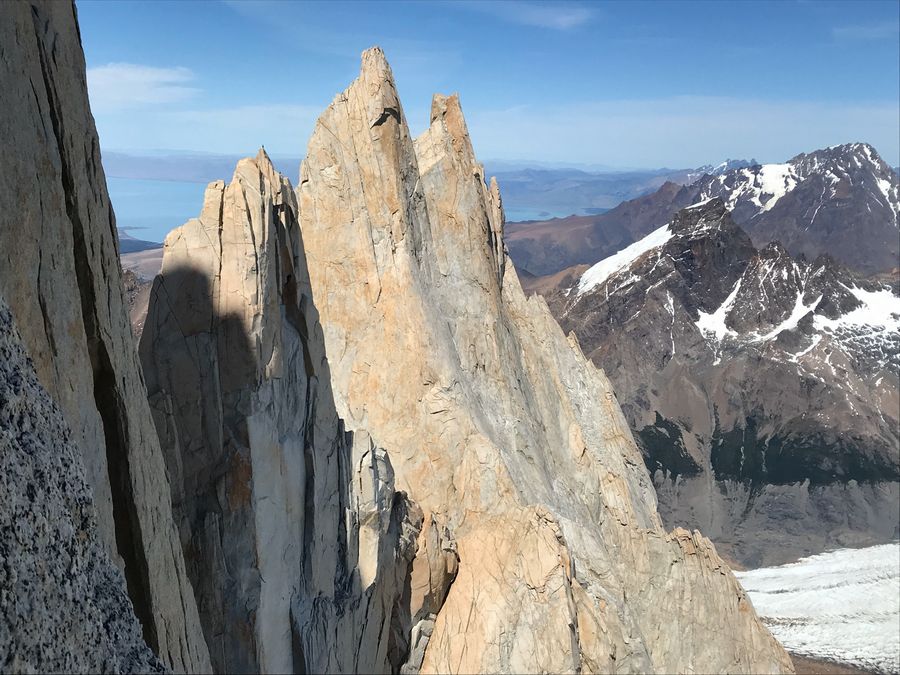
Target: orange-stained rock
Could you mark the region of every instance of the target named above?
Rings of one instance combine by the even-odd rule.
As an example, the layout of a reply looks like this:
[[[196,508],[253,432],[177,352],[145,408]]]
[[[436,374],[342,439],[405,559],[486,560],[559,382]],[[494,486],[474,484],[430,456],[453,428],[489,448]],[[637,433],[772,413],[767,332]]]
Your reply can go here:
[[[310,141],[298,189],[301,228],[308,257],[313,298],[320,313],[337,408],[350,430],[365,430],[390,456],[397,486],[445,528],[460,558],[455,578],[435,618],[422,618],[413,626],[413,644],[423,652],[422,672],[790,672],[790,659],[752,612],[740,611],[749,601],[706,540],[669,538],[660,526],[652,484],[605,375],[586,360],[574,341],[567,341],[540,298],[526,299],[502,245],[503,218],[498,186],[488,183],[474,153],[457,97],[434,97],[430,128],[412,141],[387,62],[379,48],[363,53],[361,75],[323,114]],[[416,669],[416,648],[406,669]],[[414,575],[425,560],[414,560]]]

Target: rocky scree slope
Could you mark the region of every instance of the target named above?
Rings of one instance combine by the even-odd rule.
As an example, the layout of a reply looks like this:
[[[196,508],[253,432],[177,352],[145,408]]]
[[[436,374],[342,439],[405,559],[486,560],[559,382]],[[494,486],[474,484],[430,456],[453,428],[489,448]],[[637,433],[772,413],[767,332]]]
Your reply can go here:
[[[207,671],[210,665],[172,516],[166,469],[153,425],[129,324],[118,261],[115,225],[101,165],[97,135],[88,104],[84,61],[74,7],[70,2],[0,2],[0,131],[5,152],[0,177],[0,296],[6,301],[42,388],[58,404],[72,441],[61,436],[63,425],[55,418],[38,431],[43,453],[58,447],[61,459],[74,448],[70,477],[49,471],[67,471],[53,460],[43,481],[70,481],[71,495],[22,485],[33,497],[34,522],[26,519],[17,525],[45,536],[41,528],[65,525],[39,521],[62,508],[59,499],[70,499],[84,514],[75,518],[77,536],[85,539],[70,553],[74,566],[56,591],[75,594],[67,601],[75,603],[82,589],[96,588],[95,602],[117,610],[119,627],[110,626],[108,640],[130,640],[126,608],[114,575],[105,570],[94,548],[99,544],[124,573],[129,596],[147,643],[167,666],[178,671]],[[36,670],[100,667],[104,655],[73,654],[70,661],[53,660],[54,649],[35,652],[27,666]],[[56,626],[73,626],[73,632],[60,643],[77,650],[95,649],[91,636],[100,617],[74,613]],[[28,594],[36,589],[7,577],[2,592],[27,615]],[[6,614],[11,642],[3,642],[2,648],[17,651],[24,636],[14,624],[23,618]],[[79,461],[94,499],[91,507],[79,483]],[[46,582],[50,591],[57,561],[47,559]],[[15,399],[0,395],[0,407],[6,414]],[[108,667],[127,668],[124,661],[107,660]],[[0,509],[14,508],[14,502],[4,502]],[[38,622],[43,615],[35,612],[29,619]],[[95,517],[96,527],[82,524]],[[44,639],[59,635],[48,629]],[[57,545],[68,546],[68,534]]]
[[[300,226],[308,260],[312,295],[321,317],[336,407],[349,430],[365,432],[389,454],[395,482],[458,553],[458,571],[444,599],[413,625],[413,651],[421,650],[422,672],[585,672],[790,671],[790,660],[760,623],[739,586],[706,538],[680,529],[668,535],[659,524],[652,484],[607,380],[560,331],[542,300],[525,298],[502,244],[503,213],[496,182],[487,183],[473,152],[457,97],[434,97],[429,130],[412,140],[389,67],[380,49],[365,51],[360,77],[334,101],[318,121],[302,166],[298,191]]]
[[[803,255],[810,261],[824,253],[864,275],[900,267],[900,201],[898,176],[868,144],[856,142],[799,155],[785,163],[747,166],[703,176],[686,186],[668,182],[655,193],[627,201],[604,214],[514,225],[506,235],[510,253],[517,267],[542,277],[577,264],[592,264],[611,255],[671,221],[677,210],[719,196],[732,212],[732,216],[759,248],[778,240],[793,255]]]
[[[572,330],[591,359],[610,374],[654,478],[665,522],[703,528],[735,558],[750,565],[777,563],[828,547],[881,542],[897,536],[900,459],[898,372],[900,368],[900,298],[897,286],[861,278],[823,254],[812,263],[791,256],[778,242],[757,250],[748,235],[735,224],[720,198],[683,209],[670,223],[586,271],[570,289],[552,295],[550,303],[564,330]]]

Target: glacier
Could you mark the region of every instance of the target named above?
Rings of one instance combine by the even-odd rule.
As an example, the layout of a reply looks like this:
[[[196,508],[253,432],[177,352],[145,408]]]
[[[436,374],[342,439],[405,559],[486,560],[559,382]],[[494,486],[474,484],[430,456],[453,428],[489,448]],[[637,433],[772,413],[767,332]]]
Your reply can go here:
[[[894,543],[858,549],[842,549],[805,558],[790,564],[735,573],[750,597],[755,608],[774,635],[790,651],[800,655],[841,662],[877,672],[894,673],[900,671],[900,541]]]

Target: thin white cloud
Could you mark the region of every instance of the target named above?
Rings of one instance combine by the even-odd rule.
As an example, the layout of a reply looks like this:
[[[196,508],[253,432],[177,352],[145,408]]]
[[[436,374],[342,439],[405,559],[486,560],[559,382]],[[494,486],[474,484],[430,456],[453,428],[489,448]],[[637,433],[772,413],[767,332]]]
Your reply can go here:
[[[900,154],[900,143],[896,131],[900,123],[900,107],[896,104],[847,104],[835,102],[785,102],[719,97],[681,96],[668,98],[643,100],[613,100],[554,106],[519,106],[503,110],[467,111],[468,126],[480,157],[507,160],[536,160],[632,167],[687,167],[719,162],[728,157],[754,157],[762,161],[783,161],[798,153],[850,141],[870,141],[888,162],[894,163]]]
[[[900,34],[900,22],[883,22],[881,23],[841,26],[833,28],[833,34],[836,39],[841,40],[850,40],[871,41],[895,38]]]
[[[320,105],[281,104],[249,105],[210,109],[144,111],[137,120],[134,111],[121,111],[111,114],[96,115],[96,120],[101,142],[104,147],[136,151],[167,149],[197,152],[252,154],[262,145],[271,153],[293,156],[303,154],[316,119],[326,107],[324,103]]]
[[[580,26],[588,22],[593,17],[593,13],[590,9],[583,7],[562,7],[554,4],[548,5],[517,5],[511,12],[513,19],[526,25],[562,30],[566,30]]]
[[[456,5],[489,14],[506,21],[523,25],[556,30],[569,30],[587,24],[595,17],[594,9],[578,4],[572,4],[560,2],[511,2],[503,0],[477,0],[473,2],[464,2]]]
[[[863,141],[871,142],[888,162],[895,165],[900,154],[900,141],[895,130],[900,126],[900,107],[894,103],[865,103],[774,101],[722,97],[682,96],[642,100],[612,100],[553,105],[522,105],[504,109],[468,109],[463,102],[476,150],[482,159],[560,162],[627,167],[687,167],[719,162],[728,157],[753,157],[766,162],[784,160],[797,153],[846,142]],[[144,151],[163,148],[199,152],[251,154],[262,144],[273,154],[302,156],[317,119],[328,102],[310,103],[283,103],[183,109],[160,107],[108,111],[95,115],[103,147]],[[404,110],[414,135],[427,126],[427,107],[413,106]]]
[[[455,41],[444,36],[412,37],[403,27],[376,29],[364,21],[354,26],[339,25],[325,21],[311,3],[270,0],[223,0],[226,6],[247,20],[265,26],[268,33],[274,31],[284,39],[290,40],[291,49],[326,56],[331,60],[338,59],[349,64],[348,76],[354,77],[361,53],[370,47],[379,46],[383,48],[398,79],[408,83],[434,83],[436,74],[460,69],[463,62],[463,51]],[[366,9],[360,6],[360,13]]]
[[[110,63],[105,65],[91,68],[87,71],[88,86],[92,110],[100,113],[154,105],[177,103],[192,99],[200,90],[189,85],[195,78],[191,70],[184,67],[173,67],[167,68],[128,63]]]

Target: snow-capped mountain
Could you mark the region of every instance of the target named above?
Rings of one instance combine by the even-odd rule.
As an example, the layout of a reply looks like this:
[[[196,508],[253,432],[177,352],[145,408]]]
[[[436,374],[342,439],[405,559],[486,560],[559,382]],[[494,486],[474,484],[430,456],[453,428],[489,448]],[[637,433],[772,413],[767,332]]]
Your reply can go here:
[[[779,240],[791,254],[813,259],[824,253],[861,273],[889,271],[900,266],[900,230],[898,226],[900,179],[869,144],[855,143],[802,154],[782,164],[733,163],[713,168],[687,186],[667,183],[651,194],[630,200],[603,214],[518,225],[507,234],[507,246],[515,264],[535,274],[552,274],[576,264],[593,264],[668,223],[679,209],[717,196],[723,199],[738,224],[744,228],[758,248]]]
[[[751,236],[759,246],[778,239],[793,255],[802,254],[810,258],[826,252],[848,265],[865,273],[895,268],[900,254],[900,232],[897,225],[900,212],[900,182],[897,175],[867,143],[854,143],[829,148],[797,156],[783,164],[768,164],[731,170],[716,176],[707,176],[697,181],[695,201],[700,202],[713,197],[721,197],[734,218]]]
[[[745,562],[769,562],[852,540],[880,542],[900,529],[895,504],[900,495],[900,436],[898,432],[900,348],[900,297],[895,276],[879,282],[858,276],[825,254],[811,262],[791,254],[777,242],[757,250],[748,234],[734,223],[722,198],[713,197],[681,211],[668,224],[587,270],[572,287],[548,299],[565,332],[574,331],[584,350],[610,376],[657,482],[661,510],[670,523],[702,527],[726,545],[741,542]],[[831,522],[834,513],[851,514],[842,523]]]
[[[714,176],[718,176],[730,171],[740,169],[758,166],[759,163],[754,159],[749,160],[739,159],[728,159],[716,165],[709,164],[701,166],[687,174],[690,184],[707,175]]]

